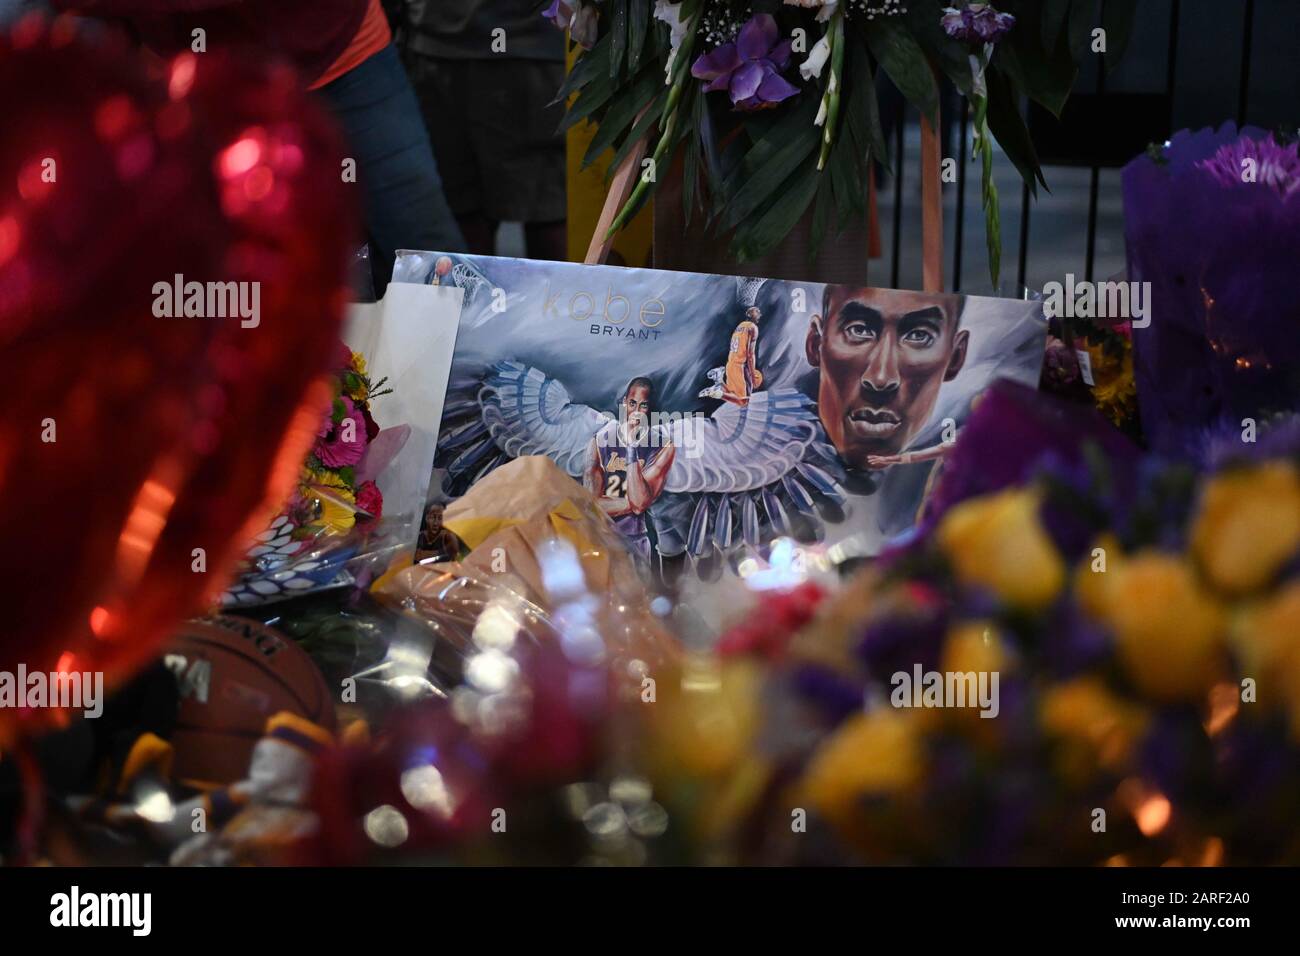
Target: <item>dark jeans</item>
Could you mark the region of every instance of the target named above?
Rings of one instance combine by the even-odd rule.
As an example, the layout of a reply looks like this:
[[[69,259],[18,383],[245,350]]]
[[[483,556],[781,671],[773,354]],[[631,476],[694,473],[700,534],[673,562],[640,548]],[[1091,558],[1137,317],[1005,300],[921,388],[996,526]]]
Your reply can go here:
[[[391,275],[396,249],[408,249],[451,252],[466,251],[465,241],[448,205],[417,101],[394,46],[389,46],[317,91],[342,125],[351,158],[356,160],[358,184],[364,189],[365,214],[371,249],[371,266],[377,296],[382,296]]]

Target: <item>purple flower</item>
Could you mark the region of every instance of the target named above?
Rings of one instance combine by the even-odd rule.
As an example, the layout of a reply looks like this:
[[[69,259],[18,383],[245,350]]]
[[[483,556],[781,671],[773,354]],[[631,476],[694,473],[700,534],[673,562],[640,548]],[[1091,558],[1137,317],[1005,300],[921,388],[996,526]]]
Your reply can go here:
[[[1295,145],[1279,145],[1271,135],[1265,138],[1257,139],[1245,136],[1223,145],[1209,158],[1198,162],[1197,166],[1210,174],[1221,184],[1231,186],[1257,183],[1273,186],[1283,198],[1300,188],[1300,149]],[[1253,182],[1244,178],[1248,170],[1252,173]]]
[[[544,11],[543,16],[552,22],[555,27],[562,30],[567,28],[572,18],[573,10],[573,5],[565,0],[552,0],[550,6]]]
[[[578,4],[575,9],[570,24],[570,37],[585,50],[591,50],[597,41],[598,21],[598,13],[594,4]]]
[[[579,0],[552,0],[550,5],[542,14],[558,29],[568,29],[573,40],[587,50],[591,50],[597,40],[598,13],[593,3],[584,4]]]
[[[1082,407],[1008,380],[998,380],[983,394],[946,457],[940,482],[926,501],[920,532],[925,536],[948,508],[965,499],[1024,484],[1037,475],[1046,460],[1058,471],[1081,467],[1094,453],[1107,462],[1110,485],[1108,499],[1119,504],[1131,500],[1136,486],[1139,449],[1094,409]]]
[[[989,3],[972,3],[959,10],[955,8],[945,8],[941,23],[946,33],[954,39],[977,45],[995,42],[1012,28],[1016,21],[1013,15],[998,12]]]
[[[1134,328],[1134,367],[1143,436],[1157,452],[1201,463],[1207,455],[1207,435],[1240,428],[1247,417],[1261,423],[1277,412],[1300,411],[1300,335],[1300,300],[1295,291],[1296,250],[1300,248],[1300,190],[1294,187],[1300,167],[1294,148],[1278,147],[1259,129],[1238,130],[1230,123],[1218,130],[1180,131],[1166,144],[1158,160],[1145,152],[1126,166],[1122,174],[1129,282],[1149,282],[1150,328]],[[1255,182],[1243,181],[1242,159],[1256,159]]]
[[[791,43],[789,39],[778,42],[778,30],[775,19],[770,14],[757,14],[741,28],[735,41],[724,44],[698,58],[692,66],[692,76],[707,81],[706,91],[727,90],[736,109],[755,110],[771,107],[796,94],[799,89],[779,75],[790,63]]]
[[[923,670],[935,669],[939,664],[950,618],[948,605],[940,593],[917,581],[905,586],[902,601],[875,615],[866,628],[854,652],[877,682],[887,684],[892,674],[900,671],[911,673],[914,664],[920,664]]]
[[[814,705],[821,714],[837,724],[863,708],[864,690],[860,684],[826,666],[810,663],[797,665],[788,676],[796,696]]]

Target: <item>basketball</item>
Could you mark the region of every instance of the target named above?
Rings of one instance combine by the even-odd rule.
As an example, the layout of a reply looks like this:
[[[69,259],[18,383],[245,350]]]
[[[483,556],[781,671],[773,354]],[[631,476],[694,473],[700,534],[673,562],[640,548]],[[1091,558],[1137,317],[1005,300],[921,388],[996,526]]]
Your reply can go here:
[[[174,750],[173,772],[176,780],[196,785],[225,784],[247,778],[253,746],[263,735],[267,719],[285,710],[334,731],[335,726],[334,701],[321,673],[309,656],[288,637],[261,623],[233,616],[221,615],[188,621],[166,647],[162,661],[177,677],[181,703],[171,740]]]

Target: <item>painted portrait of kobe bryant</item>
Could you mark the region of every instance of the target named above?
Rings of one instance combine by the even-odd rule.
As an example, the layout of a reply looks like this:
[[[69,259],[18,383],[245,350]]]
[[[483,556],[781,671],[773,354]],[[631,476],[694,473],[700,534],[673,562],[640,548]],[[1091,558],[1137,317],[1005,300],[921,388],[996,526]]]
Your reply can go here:
[[[911,527],[974,403],[995,379],[1006,378],[1035,387],[1047,334],[1041,304],[1015,300],[427,252],[406,252],[399,255],[393,281],[458,285],[465,293],[430,493],[441,500],[457,497],[500,464],[524,455],[547,455],[595,497],[641,560],[708,578],[786,536],[816,547],[853,539],[861,553],[874,553]]]

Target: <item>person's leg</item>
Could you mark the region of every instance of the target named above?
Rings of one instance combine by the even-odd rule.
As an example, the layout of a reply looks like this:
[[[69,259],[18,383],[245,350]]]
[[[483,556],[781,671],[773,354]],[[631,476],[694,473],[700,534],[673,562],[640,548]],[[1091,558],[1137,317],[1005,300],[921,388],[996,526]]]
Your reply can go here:
[[[553,222],[525,222],[525,240],[527,256],[532,259],[563,261],[567,261],[567,220],[561,220]]]
[[[466,242],[467,250],[473,254],[492,255],[495,251],[495,235],[499,224],[486,216],[482,209],[481,170],[468,131],[476,121],[474,79],[466,62],[433,58],[411,50],[405,56],[408,75],[421,106],[433,151],[444,181],[444,191]]]
[[[496,235],[500,223],[487,218],[480,212],[457,216],[457,220],[466,238],[469,252],[478,255],[495,255]]]
[[[483,212],[489,220],[524,223],[526,252],[531,259],[567,260],[565,139],[557,130],[563,115],[563,105],[551,103],[564,78],[563,63],[537,60],[502,60],[475,61],[472,68],[481,106],[472,125],[472,143],[481,173]]]
[[[391,45],[318,91],[342,125],[352,158],[356,159],[358,184],[364,189],[366,220],[372,243],[372,261],[377,295],[381,297],[391,275],[395,251],[402,248],[449,252],[465,251],[465,240],[448,205],[418,105],[395,48]]]

